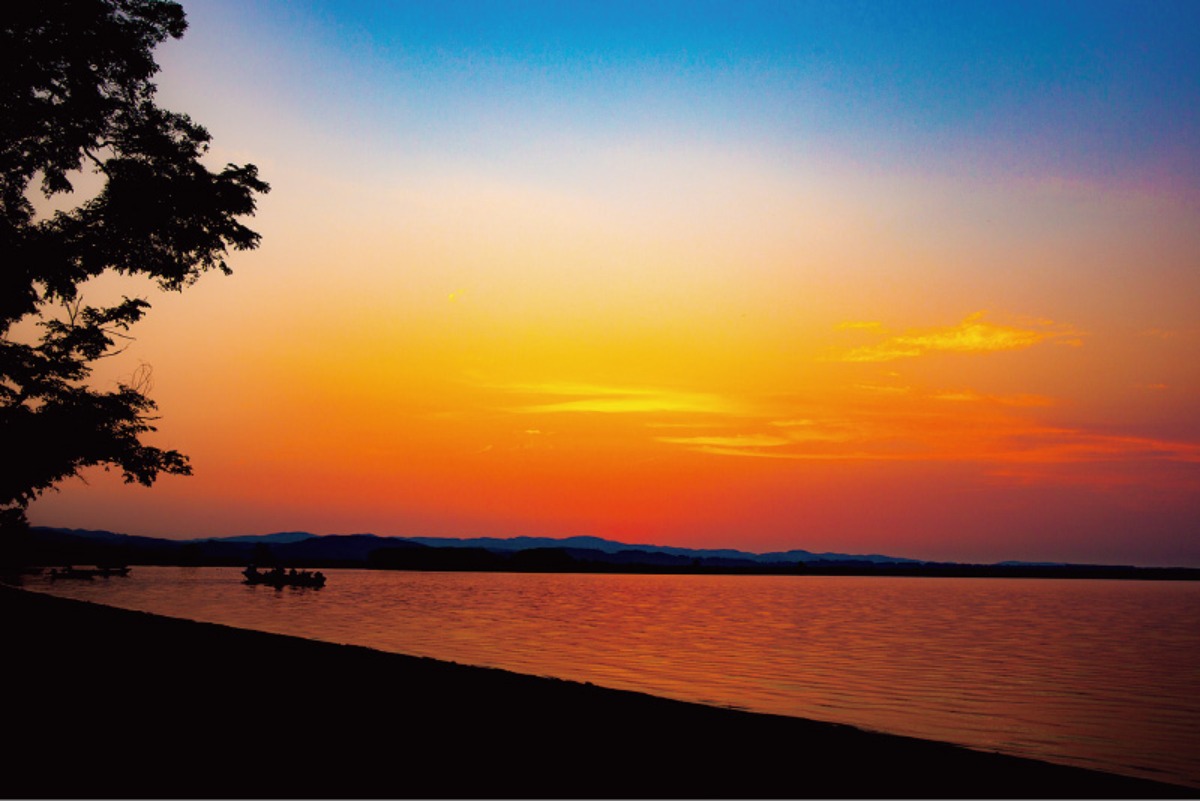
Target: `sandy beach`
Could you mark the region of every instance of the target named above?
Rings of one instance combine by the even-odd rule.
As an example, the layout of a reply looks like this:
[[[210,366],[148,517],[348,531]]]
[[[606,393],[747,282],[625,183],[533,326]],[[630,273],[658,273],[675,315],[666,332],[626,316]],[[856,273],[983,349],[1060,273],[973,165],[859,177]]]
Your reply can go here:
[[[125,611],[0,587],[4,624],[6,720],[11,742],[5,748],[5,797],[54,798],[652,798],[908,798],[1113,798],[1198,797],[1200,791],[806,720],[708,707],[586,685]]]

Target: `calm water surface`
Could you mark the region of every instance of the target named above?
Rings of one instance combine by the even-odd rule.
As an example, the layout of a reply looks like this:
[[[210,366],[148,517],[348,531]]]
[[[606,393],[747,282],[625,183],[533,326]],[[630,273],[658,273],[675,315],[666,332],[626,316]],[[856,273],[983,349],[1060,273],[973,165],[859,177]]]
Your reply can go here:
[[[1200,787],[1200,584],[1179,582],[851,577],[683,576],[326,571],[330,583],[321,591],[244,586],[236,569],[135,567],[130,577],[82,582],[27,578],[30,589],[156,613],[635,690],[691,701],[825,720]]]

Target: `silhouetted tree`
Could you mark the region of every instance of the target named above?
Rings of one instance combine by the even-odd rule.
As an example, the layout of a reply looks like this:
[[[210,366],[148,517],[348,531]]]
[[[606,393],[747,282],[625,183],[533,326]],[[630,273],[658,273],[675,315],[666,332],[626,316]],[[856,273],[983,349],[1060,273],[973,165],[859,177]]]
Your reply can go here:
[[[208,132],[185,115],[164,110],[155,103],[153,48],[168,38],[180,38],[186,29],[185,13],[178,3],[153,0],[39,0],[4,4],[0,14],[0,528],[24,527],[27,504],[56,483],[93,464],[120,470],[126,481],[150,485],[160,473],[189,474],[186,456],[143,444],[140,437],[151,430],[155,405],[147,395],[148,375],[141,374],[107,392],[87,387],[93,361],[119,352],[118,344],[150,306],[146,299],[128,297],[112,305],[87,305],[80,284],[105,272],[149,276],[166,290],[181,290],[211,268],[228,274],[227,252],[256,248],[260,236],[237,220],[256,211],[256,195],[269,190],[253,165],[228,165],[215,173],[202,164],[210,139]],[[95,172],[102,188],[72,205],[73,184]]]

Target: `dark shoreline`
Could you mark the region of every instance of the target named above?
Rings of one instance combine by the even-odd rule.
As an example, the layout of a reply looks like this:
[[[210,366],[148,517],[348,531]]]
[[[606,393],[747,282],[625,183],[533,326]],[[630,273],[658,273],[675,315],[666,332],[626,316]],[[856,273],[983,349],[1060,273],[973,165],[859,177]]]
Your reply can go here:
[[[471,572],[737,575],[1088,579],[1174,581],[1200,581],[1200,568],[1088,564],[1011,562],[991,564],[920,561],[879,556],[823,555],[789,551],[796,559],[758,561],[755,554],[732,551],[719,556],[705,551],[626,544],[602,540],[607,549],[565,544],[506,548],[477,545],[435,545],[399,537],[383,537],[371,534],[321,535],[293,532],[300,539],[272,540],[273,535],[256,538],[215,538],[186,541],[120,534],[108,531],[63,529],[35,526],[14,541],[0,544],[10,549],[8,563],[51,567],[67,565],[156,565],[294,567]],[[597,538],[534,538],[541,543],[568,543]]]
[[[3,750],[5,798],[1026,798],[1200,798],[1198,790],[800,719],[708,707],[586,685],[121,610],[0,586],[4,625],[6,729],[16,737]]]

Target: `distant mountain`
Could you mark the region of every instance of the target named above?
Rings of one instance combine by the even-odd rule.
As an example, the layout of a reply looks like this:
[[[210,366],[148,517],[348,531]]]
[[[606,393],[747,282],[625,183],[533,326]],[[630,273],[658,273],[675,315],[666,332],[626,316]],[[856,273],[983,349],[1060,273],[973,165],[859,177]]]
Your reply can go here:
[[[394,538],[382,537],[370,534],[355,534],[353,535],[338,535],[316,536],[306,539],[283,544],[275,550],[290,561],[298,561],[311,563],[352,562],[366,562],[373,552],[383,547],[397,547],[398,543],[393,542]]]
[[[558,538],[521,536],[510,538],[481,537],[471,538],[412,537],[381,536],[372,534],[320,535],[298,531],[180,540],[132,536],[101,530],[37,528],[41,543],[65,551],[99,547],[138,554],[155,562],[176,561],[229,564],[267,558],[295,563],[342,565],[368,562],[376,550],[448,549],[472,552],[473,563],[482,564],[481,552],[510,557],[526,551],[541,551],[540,559],[553,551],[579,563],[594,565],[635,565],[668,567],[749,568],[824,562],[835,563],[919,564],[918,560],[887,556],[820,553],[798,550],[760,554],[733,549],[701,549],[626,543],[590,536]],[[438,564],[448,564],[454,559],[448,556],[434,559]],[[428,561],[431,557],[409,555],[404,558]]]
[[[117,533],[105,530],[33,527],[35,531],[41,532],[43,536],[52,538],[81,539],[118,545],[152,545],[156,543],[169,543],[174,541],[164,539]]]
[[[410,537],[403,539],[432,547],[468,547],[492,550],[524,550],[532,548],[566,548],[587,549],[613,554],[625,551],[668,554],[687,558],[744,560],[754,563],[787,563],[822,561],[863,561],[875,563],[918,563],[922,560],[880,555],[858,555],[831,553],[817,553],[801,550],[760,554],[732,549],[700,549],[642,544],[629,544],[591,536],[575,536],[557,539],[553,538],[520,536],[506,539],[488,537],[466,538]]]
[[[308,532],[281,532],[265,535],[246,535],[217,538],[204,538],[189,541],[195,542],[206,541],[239,542],[254,543],[263,542],[268,544],[277,543],[292,543],[314,538],[319,536]]]
[[[839,562],[850,561],[867,562],[879,564],[889,563],[920,564],[925,560],[889,556],[876,554],[860,555],[850,555],[834,553],[815,553],[804,550],[790,550],[783,552],[771,552],[758,555],[758,560],[772,563],[781,562],[813,562],[834,561]]]
[[[855,555],[794,550],[758,554],[731,549],[698,549],[629,544],[587,536],[561,538],[412,538],[379,536],[372,534],[324,535],[296,532],[180,541],[124,535],[108,531],[35,527],[4,558],[15,555],[26,565],[108,564],[217,565],[275,564],[294,567],[339,567],[420,570],[539,572],[746,573],[789,575],[864,575],[887,576],[1114,578],[1200,580],[1200,569],[1010,562],[988,565],[930,562],[875,554]]]
[[[510,538],[480,537],[470,538],[422,537],[407,537],[403,539],[431,547],[482,548],[489,550],[515,551],[534,548],[565,547],[584,548],[609,552],[640,546],[632,546],[592,536],[575,536],[560,538],[518,536]]]

